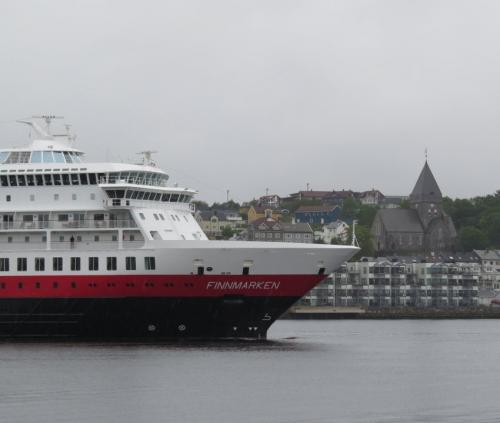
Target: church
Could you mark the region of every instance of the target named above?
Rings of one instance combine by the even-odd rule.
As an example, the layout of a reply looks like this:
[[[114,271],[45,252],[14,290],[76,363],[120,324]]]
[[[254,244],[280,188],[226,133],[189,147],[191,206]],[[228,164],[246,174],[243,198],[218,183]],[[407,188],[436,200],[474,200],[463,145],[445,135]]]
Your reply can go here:
[[[452,219],[443,211],[443,198],[439,187],[426,161],[414,188],[409,197],[409,208],[382,209],[378,211],[371,228],[372,237],[377,254],[404,253],[423,253],[428,252],[451,251],[455,249],[457,234]]]

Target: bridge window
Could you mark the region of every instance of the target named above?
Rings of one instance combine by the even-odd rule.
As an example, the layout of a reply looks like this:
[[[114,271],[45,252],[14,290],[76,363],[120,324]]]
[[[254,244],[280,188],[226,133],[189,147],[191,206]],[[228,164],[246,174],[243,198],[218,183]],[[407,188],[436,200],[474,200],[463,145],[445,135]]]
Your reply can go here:
[[[3,175],[1,175],[0,178],[0,182],[1,186],[8,186],[8,180],[7,176]]]
[[[53,156],[52,151],[43,151],[43,162],[46,163],[53,163],[54,161],[54,160]]]
[[[34,163],[41,163],[42,161],[42,152],[40,151],[33,151],[31,157],[31,162]]]
[[[63,153],[61,152],[53,152],[54,162],[59,163],[63,163],[65,162]]]
[[[52,179],[50,174],[46,174],[45,173],[44,178],[45,185],[50,186],[52,185]]]
[[[79,185],[79,175],[75,173],[74,173],[72,174],[71,175],[71,181],[72,185]]]
[[[80,183],[83,185],[87,185],[88,183],[87,174],[82,173],[81,175],[80,173]]]
[[[90,184],[92,185],[96,185],[97,183],[97,179],[95,174],[93,173],[92,173],[88,175],[89,181]]]
[[[9,178],[10,186],[17,186],[17,182],[16,175],[9,175]]]

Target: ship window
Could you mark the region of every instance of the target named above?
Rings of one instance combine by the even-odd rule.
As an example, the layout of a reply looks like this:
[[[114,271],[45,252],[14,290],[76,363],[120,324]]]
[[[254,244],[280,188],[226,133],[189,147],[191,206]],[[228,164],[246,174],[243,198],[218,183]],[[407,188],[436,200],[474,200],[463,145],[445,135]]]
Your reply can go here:
[[[112,205],[115,206],[120,206],[121,204],[121,200],[119,199],[113,199],[112,201]]]
[[[45,185],[50,186],[52,185],[52,179],[50,174],[46,174],[42,176],[44,176],[44,179]]]
[[[117,258],[115,257],[107,257],[107,269],[108,271],[112,271],[117,270]]]
[[[104,214],[94,214],[94,221],[104,221]]]
[[[19,257],[17,259],[17,271],[27,271],[27,258]]]
[[[9,270],[9,258],[0,258],[0,271],[4,272],[8,272]]]
[[[53,271],[62,271],[63,269],[63,258],[61,257],[53,257]]]
[[[109,178],[108,183],[112,184],[116,183],[118,179],[119,173],[113,172],[111,173],[109,173]]]
[[[88,184],[87,175],[88,174],[83,173],[81,174],[80,175],[80,182],[82,185],[86,185]]]
[[[70,185],[70,179],[68,174],[64,174],[60,175],[62,176],[63,185]]]
[[[77,194],[73,193],[72,196],[72,200],[77,200]]]
[[[155,257],[145,257],[145,270],[155,270]]]
[[[203,275],[204,273],[204,267],[202,266],[198,266],[197,269],[197,274],[199,275]]]
[[[27,185],[29,186],[33,186],[35,185],[34,180],[34,175],[26,175]]]
[[[58,282],[53,282],[53,288],[58,288],[59,286]]]
[[[118,199],[124,198],[124,192],[126,191],[122,190],[116,190],[115,192],[116,198],[120,198]]]
[[[173,202],[177,202],[179,197],[179,194],[171,194],[171,196],[170,201]]]
[[[155,213],[153,215],[156,221],[157,220],[158,222],[159,218],[158,215]]]
[[[324,275],[325,271],[325,269],[326,268],[323,267],[319,268],[318,273],[318,275]]]
[[[94,242],[99,242],[100,240],[100,239],[99,235],[95,235],[94,238]]]
[[[185,221],[189,223],[189,222],[186,216],[184,214],[183,219],[184,217]]]
[[[138,194],[137,200],[138,198],[138,200],[142,200],[144,198],[144,194],[146,194],[142,191],[139,191]]]
[[[52,151],[43,151],[43,162],[46,163],[50,163],[54,162],[54,160],[53,156]]]
[[[63,152],[64,154],[64,158],[65,156],[66,163],[71,163],[73,162],[71,158],[69,153],[67,152]]]
[[[35,284],[35,288],[39,289],[41,285],[40,282],[36,282]]]
[[[154,193],[154,198],[150,198],[155,201],[160,201],[161,197],[161,193]]]
[[[7,241],[9,242],[7,243],[12,243],[13,241],[13,237],[12,236],[8,236]]]
[[[81,265],[81,261],[80,257],[71,257],[70,263],[71,267],[71,271],[80,271]]]
[[[168,201],[169,199],[168,194],[162,194],[161,201],[164,202]]]
[[[136,258],[134,257],[126,257],[126,270],[136,270]]]
[[[69,215],[67,214],[58,214],[58,221],[61,222],[65,222],[69,221]]]
[[[72,185],[79,185],[79,175],[75,173],[74,173],[72,174],[71,175],[71,179]]]
[[[61,185],[61,175],[59,174],[54,174],[53,177],[53,181],[54,185],[58,185],[57,186]]]
[[[18,289],[23,289],[23,284],[24,283],[20,282],[18,284]]]
[[[9,153],[7,152],[0,152],[0,163],[3,163],[7,157]]]
[[[29,243],[30,241],[30,236],[25,236],[25,243]]]
[[[7,176],[3,175],[1,175],[0,178],[0,182],[1,186],[8,186],[8,180]]]
[[[97,181],[96,176],[94,173],[90,173],[88,176],[89,182],[92,185],[96,185]]]
[[[17,186],[17,182],[16,175],[9,175],[9,178],[10,186]]]
[[[62,242],[60,243],[64,242],[64,236],[59,236],[59,242]]]
[[[135,241],[135,235],[130,235],[129,240],[131,241]]]
[[[37,174],[35,175],[36,185],[39,186],[43,186],[43,175]]]
[[[145,217],[143,213],[139,213],[140,218],[143,220],[145,220]]]
[[[104,173],[98,173],[97,176],[97,180],[99,184],[106,183],[107,181],[106,182],[106,177]]]
[[[42,152],[40,151],[33,151],[31,157],[31,162],[34,163],[41,163],[42,161]]]
[[[143,200],[149,200],[151,193],[149,192],[145,192],[144,195]]]
[[[9,202],[11,201],[11,195],[6,195],[6,201]]]
[[[89,263],[89,271],[98,271],[99,263],[98,257],[89,257],[88,261]]]
[[[74,282],[71,282],[71,288],[76,288],[77,286],[76,282],[72,281]]]
[[[59,194],[54,194],[54,199],[55,201],[59,200]]]
[[[165,220],[164,215],[160,213],[159,215],[162,221],[163,220],[164,221]]]
[[[249,270],[251,269],[247,266],[244,266],[243,269],[242,274],[245,275],[249,275]]]
[[[44,271],[45,269],[45,259],[42,257],[36,257],[35,260],[35,271]]]
[[[161,240],[162,239],[161,236],[158,231],[150,231],[150,233],[153,239],[157,240]]]
[[[137,191],[133,191],[132,195],[132,199],[137,199],[139,192]]]
[[[59,163],[63,163],[65,162],[63,153],[61,152],[53,152],[54,162]]]
[[[131,190],[127,190],[125,197],[125,198],[130,199],[132,195],[132,191]]]
[[[19,186],[25,186],[26,184],[25,176],[23,175],[18,175],[18,182]]]

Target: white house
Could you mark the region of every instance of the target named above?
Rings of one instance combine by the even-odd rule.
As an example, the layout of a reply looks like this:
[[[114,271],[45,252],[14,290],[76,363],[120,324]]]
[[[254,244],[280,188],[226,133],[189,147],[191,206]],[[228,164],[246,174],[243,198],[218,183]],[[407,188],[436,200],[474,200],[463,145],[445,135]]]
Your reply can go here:
[[[330,244],[332,239],[336,239],[340,240],[344,242],[347,241],[349,234],[349,225],[341,220],[337,220],[332,222],[327,225],[323,226],[323,231],[315,231],[315,239],[318,240],[322,239],[325,243]]]

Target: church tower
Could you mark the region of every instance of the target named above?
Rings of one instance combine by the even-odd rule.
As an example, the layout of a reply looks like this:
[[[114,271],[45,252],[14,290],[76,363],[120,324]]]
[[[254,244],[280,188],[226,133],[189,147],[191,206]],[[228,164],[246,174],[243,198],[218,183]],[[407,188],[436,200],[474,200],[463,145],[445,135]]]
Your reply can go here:
[[[425,231],[428,228],[431,221],[437,218],[442,218],[444,214],[443,209],[443,198],[439,187],[426,160],[426,161],[410,197],[411,208],[417,211]]]

